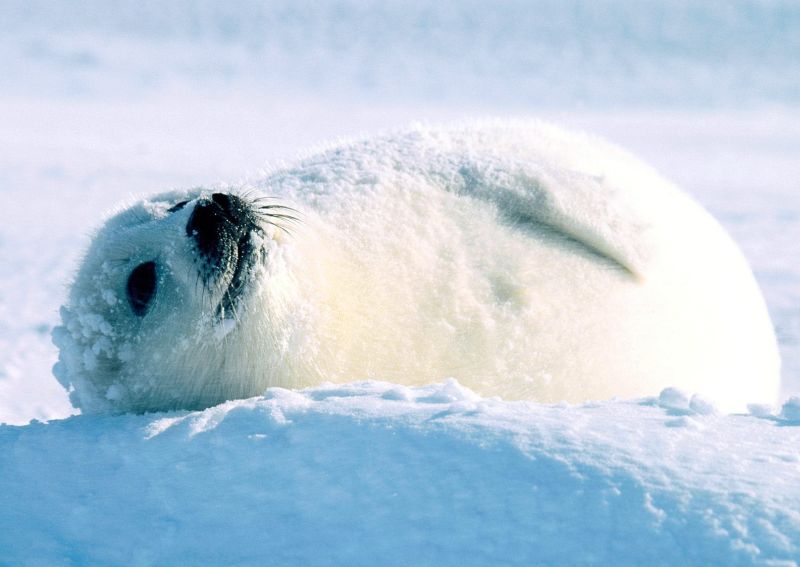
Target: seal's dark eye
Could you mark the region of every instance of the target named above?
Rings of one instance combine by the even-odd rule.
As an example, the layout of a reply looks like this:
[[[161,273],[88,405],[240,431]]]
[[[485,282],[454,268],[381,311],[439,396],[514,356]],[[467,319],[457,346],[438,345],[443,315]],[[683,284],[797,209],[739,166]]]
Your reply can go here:
[[[157,281],[156,264],[152,261],[148,261],[136,267],[131,273],[127,282],[127,293],[129,302],[134,313],[138,316],[143,316],[146,312],[149,305],[155,293]]]
[[[171,213],[175,212],[183,208],[188,202],[189,201],[180,201],[168,209],[166,210]]]

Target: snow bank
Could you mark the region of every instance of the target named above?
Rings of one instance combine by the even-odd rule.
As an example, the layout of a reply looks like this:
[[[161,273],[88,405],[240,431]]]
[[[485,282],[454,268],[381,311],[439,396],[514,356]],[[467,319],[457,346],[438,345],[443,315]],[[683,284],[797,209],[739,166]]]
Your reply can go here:
[[[0,429],[0,546],[4,562],[123,564],[467,565],[596,564],[793,564],[800,556],[800,426],[781,417],[721,416],[711,411],[677,407],[678,392],[666,392],[662,401],[608,402],[574,407],[483,399],[453,382],[416,389],[378,382],[363,382],[294,391],[271,388],[264,397],[231,402],[200,412],[127,416],[78,416],[63,421]]]

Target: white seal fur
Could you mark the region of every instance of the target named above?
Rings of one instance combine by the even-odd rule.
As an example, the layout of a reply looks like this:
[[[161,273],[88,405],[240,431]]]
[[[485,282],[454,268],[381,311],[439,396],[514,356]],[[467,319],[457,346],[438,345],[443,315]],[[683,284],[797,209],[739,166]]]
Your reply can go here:
[[[779,357],[766,306],[743,256],[722,229],[704,210],[648,167],[607,142],[537,123],[488,123],[439,128],[420,126],[397,134],[336,147],[270,174],[254,188],[178,191],[144,200],[112,217],[96,235],[75,281],[54,338],[61,355],[54,372],[82,411],[140,411],[204,408],[229,399],[259,395],[269,386],[300,387],[321,383],[377,379],[415,386],[452,377],[484,396],[552,402],[655,395],[668,385],[699,393],[726,410],[743,409],[746,403],[775,403],[779,385]],[[216,249],[225,266],[198,256],[200,235],[186,228],[196,208],[213,206],[213,194],[238,193],[257,222],[243,251],[240,243]],[[237,301],[225,303],[225,295],[236,287]],[[246,253],[251,261],[243,267],[235,260]],[[136,267],[143,282],[130,283]]]

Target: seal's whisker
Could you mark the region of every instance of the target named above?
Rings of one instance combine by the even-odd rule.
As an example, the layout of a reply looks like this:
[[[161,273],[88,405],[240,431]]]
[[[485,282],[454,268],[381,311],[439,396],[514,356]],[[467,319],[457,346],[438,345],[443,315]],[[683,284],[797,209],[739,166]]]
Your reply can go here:
[[[239,196],[244,199],[254,202],[261,197],[252,197],[256,190],[253,188],[247,188],[239,192]]]
[[[251,199],[253,203],[257,202],[261,202],[271,200],[278,200],[281,198],[273,195],[263,195]]]
[[[295,208],[284,205],[278,204],[268,205],[259,206],[256,208],[260,210],[281,209],[288,210],[299,214],[299,211]]]
[[[284,220],[298,223],[302,222],[300,219],[291,215],[276,213],[261,213],[259,216],[263,218]]]
[[[253,211],[261,222],[267,225],[270,225],[276,228],[284,231],[291,236],[294,234],[280,221],[285,221],[289,223],[301,224],[302,220],[292,215],[276,213],[270,213],[260,210]]]
[[[240,323],[239,315],[236,307],[236,303],[233,300],[229,291],[227,291],[226,294],[227,298],[227,302],[230,306],[234,321],[238,324]],[[227,335],[226,338],[227,340]]]
[[[283,213],[269,213],[261,211],[256,211],[255,213],[257,217],[264,218],[273,218],[291,220],[294,222],[302,222],[300,218],[291,214]]]
[[[285,232],[290,236],[294,236],[293,232],[286,227],[278,223],[269,221],[270,220],[263,219],[265,223]]]

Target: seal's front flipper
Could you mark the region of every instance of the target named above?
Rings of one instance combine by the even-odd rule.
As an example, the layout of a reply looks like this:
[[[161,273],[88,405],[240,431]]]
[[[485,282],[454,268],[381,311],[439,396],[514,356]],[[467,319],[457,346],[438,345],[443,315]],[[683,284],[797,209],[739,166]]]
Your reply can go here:
[[[649,254],[643,234],[647,229],[625,205],[623,199],[616,199],[614,189],[607,187],[605,179],[575,171],[555,170],[516,163],[493,163],[489,165],[470,163],[462,165],[458,172],[462,183],[457,192],[471,197],[484,199],[494,204],[506,221],[515,225],[529,225],[532,231],[545,237],[554,237],[579,252],[587,254],[620,270],[636,280],[644,280]]]

